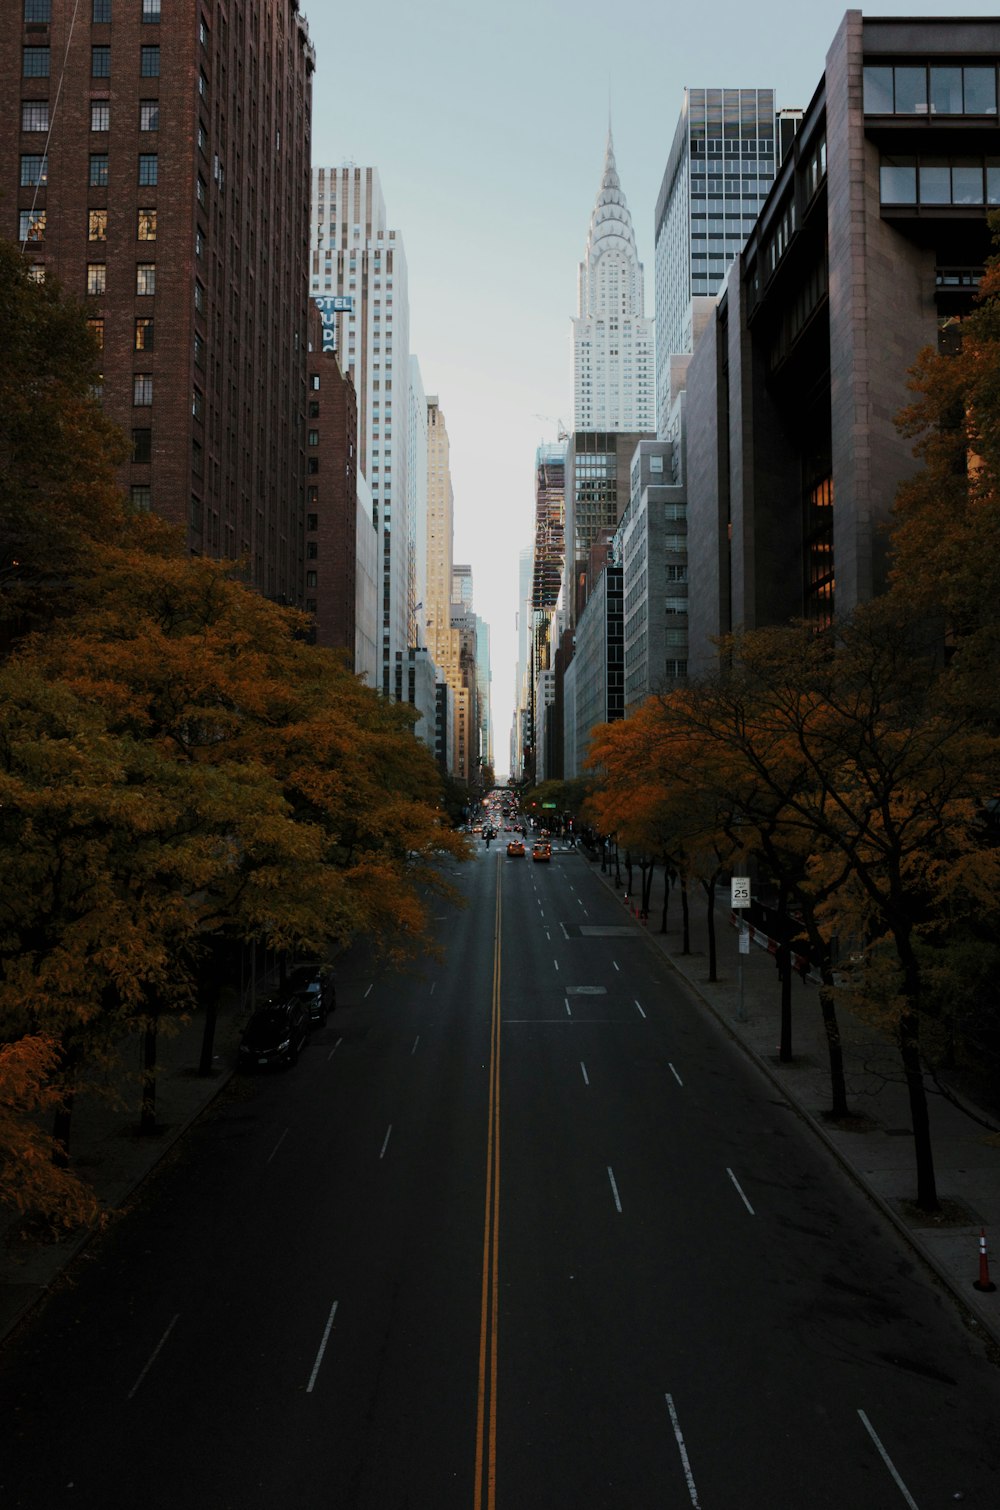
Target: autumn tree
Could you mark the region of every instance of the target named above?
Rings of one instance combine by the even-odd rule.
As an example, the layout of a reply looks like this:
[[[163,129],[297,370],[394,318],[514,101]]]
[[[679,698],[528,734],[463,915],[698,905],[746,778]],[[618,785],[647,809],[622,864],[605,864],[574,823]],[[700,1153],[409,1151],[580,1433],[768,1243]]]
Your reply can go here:
[[[45,623],[68,610],[84,563],[98,563],[101,547],[117,538],[124,507],[115,469],[128,453],[123,435],[103,417],[96,395],[95,347],[82,306],[63,298],[54,282],[31,282],[17,246],[0,240],[0,648],[27,626]]]

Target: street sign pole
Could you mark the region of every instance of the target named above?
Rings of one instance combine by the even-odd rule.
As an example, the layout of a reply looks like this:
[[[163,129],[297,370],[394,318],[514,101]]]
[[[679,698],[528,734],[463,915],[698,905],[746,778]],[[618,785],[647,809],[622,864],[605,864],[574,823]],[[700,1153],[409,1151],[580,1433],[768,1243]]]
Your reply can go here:
[[[731,907],[737,912],[738,926],[738,994],[737,1021],[746,1022],[746,1015],[744,997],[743,956],[748,950],[748,940],[744,932],[743,908],[750,904],[750,878],[733,876],[731,880]]]

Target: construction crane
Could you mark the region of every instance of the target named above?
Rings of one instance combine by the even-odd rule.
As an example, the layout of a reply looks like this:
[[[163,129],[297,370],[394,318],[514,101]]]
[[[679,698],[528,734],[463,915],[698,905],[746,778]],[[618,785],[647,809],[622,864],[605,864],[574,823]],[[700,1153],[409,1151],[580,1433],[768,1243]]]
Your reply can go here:
[[[567,440],[570,433],[566,428],[562,419],[542,414],[536,413],[533,417],[547,423],[556,425],[557,429],[557,440],[560,442]]]

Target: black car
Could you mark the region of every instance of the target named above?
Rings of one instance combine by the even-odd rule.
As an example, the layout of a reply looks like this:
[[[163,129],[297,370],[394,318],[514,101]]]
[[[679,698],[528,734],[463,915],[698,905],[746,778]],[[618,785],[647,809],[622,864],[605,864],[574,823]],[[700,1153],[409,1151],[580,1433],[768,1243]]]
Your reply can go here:
[[[311,1022],[321,1026],[325,1024],[329,1013],[336,1007],[336,995],[332,969],[328,966],[316,964],[298,967],[291,972],[286,987],[286,1000],[298,996],[306,998]]]
[[[301,999],[294,996],[283,1002],[269,1002],[256,1010],[244,1030],[239,1048],[238,1063],[245,1068],[266,1068],[281,1065],[294,1065],[308,1037],[310,1026],[309,1009]]]

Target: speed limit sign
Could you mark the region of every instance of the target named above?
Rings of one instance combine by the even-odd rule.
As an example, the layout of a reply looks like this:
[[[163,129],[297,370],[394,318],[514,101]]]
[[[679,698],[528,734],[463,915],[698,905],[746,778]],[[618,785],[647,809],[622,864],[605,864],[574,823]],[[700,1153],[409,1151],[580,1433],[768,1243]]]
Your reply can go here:
[[[736,908],[748,907],[751,901],[750,892],[750,877],[735,877],[731,877],[731,907]]]

